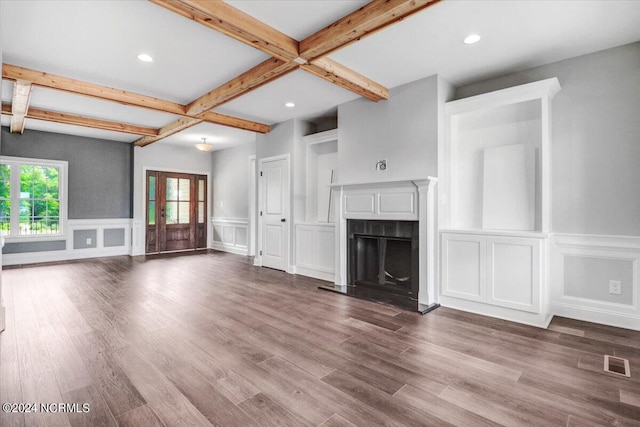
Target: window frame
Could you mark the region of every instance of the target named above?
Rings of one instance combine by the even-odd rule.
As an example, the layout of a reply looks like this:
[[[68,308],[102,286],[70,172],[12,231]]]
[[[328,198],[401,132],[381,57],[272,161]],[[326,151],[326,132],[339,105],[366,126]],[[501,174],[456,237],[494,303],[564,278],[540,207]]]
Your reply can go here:
[[[10,217],[10,233],[2,236],[6,242],[31,242],[53,240],[61,240],[67,238],[68,217],[68,161],[6,156],[0,156],[0,163],[10,165],[10,199],[11,204]],[[58,233],[53,234],[23,235],[19,235],[19,221],[20,191],[21,173],[15,173],[15,171],[20,171],[22,165],[34,166],[57,167],[59,170],[58,174],[59,182],[58,190],[59,214],[59,228]]]

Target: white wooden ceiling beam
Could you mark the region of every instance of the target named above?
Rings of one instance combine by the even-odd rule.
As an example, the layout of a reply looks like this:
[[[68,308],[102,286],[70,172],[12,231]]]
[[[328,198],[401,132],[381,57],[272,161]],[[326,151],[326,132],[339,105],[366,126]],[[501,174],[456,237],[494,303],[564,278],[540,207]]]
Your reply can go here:
[[[23,80],[16,80],[14,83],[11,108],[12,108],[12,113],[10,127],[10,133],[23,133],[32,91],[32,85],[30,82]]]

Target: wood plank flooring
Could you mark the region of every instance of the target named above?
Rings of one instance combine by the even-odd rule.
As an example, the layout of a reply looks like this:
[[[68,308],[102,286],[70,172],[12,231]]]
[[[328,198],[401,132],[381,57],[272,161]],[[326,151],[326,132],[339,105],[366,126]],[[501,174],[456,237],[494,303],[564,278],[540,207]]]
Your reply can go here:
[[[640,426],[640,333],[556,317],[548,331],[440,307],[425,316],[316,289],[321,281],[252,266],[246,257],[210,251],[190,254],[132,258],[117,257],[3,270],[2,276],[8,328],[0,336],[0,402],[31,403],[89,403],[89,413],[0,413],[0,426],[206,426],[368,426],[391,425],[414,426],[584,426],[601,425]],[[631,379],[602,372],[604,353],[630,359]]]

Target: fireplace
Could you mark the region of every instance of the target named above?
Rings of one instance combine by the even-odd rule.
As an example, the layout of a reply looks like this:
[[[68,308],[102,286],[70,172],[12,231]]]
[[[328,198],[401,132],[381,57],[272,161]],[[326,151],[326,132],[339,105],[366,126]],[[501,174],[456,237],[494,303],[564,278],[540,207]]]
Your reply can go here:
[[[357,297],[395,305],[416,311],[418,307],[419,273],[419,221],[366,220],[350,219],[347,223],[348,255],[348,283],[350,293]]]
[[[338,183],[332,184],[332,204],[335,220],[335,273],[333,285],[319,285],[320,289],[370,300],[391,304],[424,314],[438,307],[436,284],[436,239],[437,233],[435,209],[435,189],[437,178],[428,177],[423,179],[402,179],[398,181]]]

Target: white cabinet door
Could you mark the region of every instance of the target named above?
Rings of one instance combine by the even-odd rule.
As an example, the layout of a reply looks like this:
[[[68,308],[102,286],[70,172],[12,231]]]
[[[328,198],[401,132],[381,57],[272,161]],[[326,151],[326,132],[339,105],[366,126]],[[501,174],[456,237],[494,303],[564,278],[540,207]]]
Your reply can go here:
[[[441,238],[442,249],[441,253],[442,291],[442,295],[476,301],[485,302],[486,298],[486,240],[485,236],[457,234],[450,234],[442,233]]]
[[[536,313],[540,313],[541,263],[541,243],[539,239],[533,239],[510,237],[487,236],[487,303],[500,306]]]

